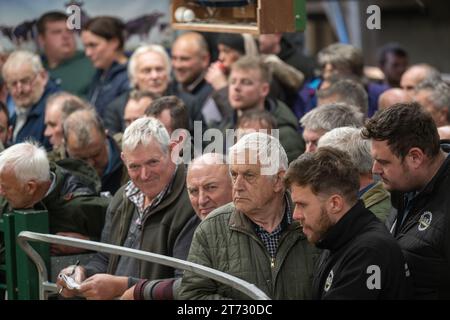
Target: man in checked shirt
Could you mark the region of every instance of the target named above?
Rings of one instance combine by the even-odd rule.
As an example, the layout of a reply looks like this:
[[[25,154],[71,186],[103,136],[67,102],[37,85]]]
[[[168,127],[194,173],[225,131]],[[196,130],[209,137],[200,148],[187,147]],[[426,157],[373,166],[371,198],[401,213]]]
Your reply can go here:
[[[311,279],[315,249],[309,245],[299,223],[292,220],[293,206],[289,195],[286,191],[282,179],[288,167],[287,155],[277,138],[261,133],[251,133],[241,138],[229,151],[229,168],[232,181],[232,192],[233,202],[219,208],[212,212],[196,229],[187,260],[231,274],[256,285],[273,299],[307,299],[311,297]],[[186,271],[183,276],[178,298],[185,299],[250,299],[246,295],[228,286]]]
[[[194,214],[186,188],[186,176],[184,164],[177,165],[172,161],[171,154],[177,143],[169,139],[167,131],[158,119],[150,118],[142,118],[133,122],[125,131],[122,142],[122,159],[127,168],[131,180],[117,191],[108,208],[102,236],[102,242],[108,243],[170,256],[176,251],[176,239],[182,229]],[[157,279],[174,277],[174,268],[121,256],[98,253],[86,266],[68,267],[60,272],[68,275],[75,270],[72,276],[80,285],[79,289],[69,289],[61,279],[56,283],[64,289],[59,293],[65,297],[81,296],[89,299],[112,299],[120,296],[140,278]]]

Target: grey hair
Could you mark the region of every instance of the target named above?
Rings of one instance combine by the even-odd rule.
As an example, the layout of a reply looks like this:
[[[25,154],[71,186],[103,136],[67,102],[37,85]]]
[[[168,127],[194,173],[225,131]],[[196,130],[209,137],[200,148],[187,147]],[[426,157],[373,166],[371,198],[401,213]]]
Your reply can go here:
[[[318,54],[318,61],[321,66],[324,66],[328,63],[332,65],[337,69],[343,71],[347,71],[351,73],[360,77],[363,76],[363,69],[364,65],[362,52],[360,49],[348,44],[336,43],[328,46],[321,50]]]
[[[317,107],[307,113],[300,119],[300,123],[303,128],[315,131],[324,130],[329,131],[335,128],[346,126],[359,127],[363,127],[365,115],[357,107],[343,103],[331,103],[333,104],[328,104]]]
[[[48,108],[56,102],[61,102],[56,105],[61,111],[61,120],[63,121],[72,113],[78,110],[87,109],[93,108],[88,102],[79,97],[68,92],[63,91],[59,91],[50,95],[49,96],[46,101],[46,108]]]
[[[163,59],[165,63],[168,76],[170,76],[171,70],[171,65],[169,56],[167,52],[163,46],[154,44],[146,44],[138,47],[131,56],[128,65],[128,73],[130,81],[134,87],[135,76],[135,72],[137,67],[137,59],[140,55],[152,52],[160,55]]]
[[[25,65],[30,65],[34,73],[36,74],[44,69],[40,57],[36,54],[32,52],[24,50],[19,50],[11,53],[6,61],[3,66],[2,69],[3,78],[7,79],[5,75],[8,69],[14,71],[20,66]]]
[[[434,78],[427,78],[418,84],[415,89],[416,93],[422,90],[427,90],[431,92],[431,93],[428,99],[436,108],[441,109],[447,109],[448,113],[447,120],[450,120],[450,87],[444,81]]]
[[[248,164],[256,164],[258,159],[261,166],[261,173],[264,175],[269,175],[274,176],[280,171],[286,171],[288,167],[288,160],[286,152],[277,138],[267,134],[259,132],[254,132],[244,136],[233,145],[229,150],[229,163]],[[249,152],[249,159],[244,158],[242,160],[237,154],[245,153],[247,149]]]
[[[45,149],[34,142],[24,142],[13,145],[0,153],[0,174],[5,170],[12,170],[17,178],[21,183],[25,183],[31,180],[42,181],[46,181],[50,180],[50,170],[49,161]]]
[[[325,89],[321,89],[317,91],[317,97],[320,99],[327,98],[334,95],[339,95],[339,102],[348,103],[346,104],[357,106],[365,116],[368,111],[368,95],[366,91],[363,86],[359,83],[353,80],[344,78],[332,77],[327,81],[331,82],[330,86]]]
[[[83,109],[72,112],[64,121],[63,124],[63,132],[64,138],[67,143],[69,135],[72,132],[77,138],[77,145],[80,147],[85,147],[89,145],[92,141],[91,130],[94,129],[98,131],[100,135],[106,136],[106,135],[102,120],[99,116],[94,109]]]
[[[129,125],[126,129],[123,136],[122,141],[122,151],[134,151],[140,145],[147,146],[154,138],[158,142],[161,147],[162,151],[168,155],[170,138],[168,133],[166,129],[162,123],[155,118],[151,117],[145,117],[136,120]]]
[[[361,129],[350,127],[339,127],[341,128],[336,128],[324,134],[318,141],[318,147],[334,147],[349,154],[352,161],[357,168],[360,174],[364,174],[371,173],[372,169],[373,161],[370,151],[370,141],[361,137]]]

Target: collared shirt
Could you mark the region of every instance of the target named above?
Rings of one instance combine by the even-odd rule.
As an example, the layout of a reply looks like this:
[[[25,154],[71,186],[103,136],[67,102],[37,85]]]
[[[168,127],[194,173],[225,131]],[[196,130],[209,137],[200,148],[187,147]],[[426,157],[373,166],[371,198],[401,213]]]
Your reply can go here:
[[[55,189],[56,185],[56,177],[55,173],[51,172],[50,173],[51,179],[52,181],[50,186],[47,192],[46,193],[44,198],[46,197]]]
[[[173,183],[178,167],[177,167],[174,172],[169,184],[155,197],[151,203],[144,207],[145,199],[144,193],[136,187],[132,181],[129,181],[125,189],[125,195],[135,205],[136,209],[133,214],[133,215],[126,238],[122,246],[133,249],[140,249],[143,230],[143,224],[146,217],[152,209],[159,205],[164,198],[169,195],[172,188]],[[122,256],[119,259],[115,275],[129,276],[139,278],[140,268],[139,260],[129,257]]]
[[[165,186],[165,188],[153,199],[151,203],[147,205],[147,207],[144,206],[145,200],[145,194],[130,180],[125,188],[125,193],[127,198],[136,206],[138,213],[139,217],[137,223],[139,225],[141,225],[143,217],[145,216],[145,214],[158,205],[162,200],[170,191],[172,187],[173,181],[178,168],[178,165],[174,171],[169,184]]]
[[[286,194],[285,199],[285,210],[283,218],[279,225],[270,233],[260,226],[254,223],[253,224],[257,235],[261,239],[269,253],[272,258],[275,258],[280,238],[283,232],[291,224],[293,220],[291,207]]]
[[[15,109],[16,116],[16,120],[14,129],[13,134],[13,141],[15,141],[17,136],[19,132],[25,124],[27,119],[28,114],[31,109],[29,108],[23,108],[16,106],[16,111]]]
[[[194,90],[203,80],[206,72],[202,72],[193,82],[186,86],[184,86],[180,83],[179,83],[181,91],[186,91],[190,93],[192,93]]]

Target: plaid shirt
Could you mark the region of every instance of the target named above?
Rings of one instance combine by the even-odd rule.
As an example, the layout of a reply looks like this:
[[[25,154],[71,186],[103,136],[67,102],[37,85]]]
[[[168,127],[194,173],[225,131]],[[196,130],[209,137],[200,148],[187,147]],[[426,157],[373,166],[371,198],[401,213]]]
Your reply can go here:
[[[285,199],[285,211],[284,216],[282,220],[278,226],[274,229],[272,233],[267,232],[264,228],[252,222],[254,226],[257,235],[261,239],[269,253],[272,258],[275,258],[278,246],[279,241],[283,232],[293,221],[292,214],[293,214],[291,208],[290,204],[286,194]]]
[[[140,226],[145,215],[148,212],[159,204],[168,193],[170,193],[176,172],[178,168],[177,166],[169,184],[155,197],[151,203],[144,207],[145,199],[145,194],[130,180],[125,188],[125,192],[126,196],[136,207],[139,215],[137,223]]]

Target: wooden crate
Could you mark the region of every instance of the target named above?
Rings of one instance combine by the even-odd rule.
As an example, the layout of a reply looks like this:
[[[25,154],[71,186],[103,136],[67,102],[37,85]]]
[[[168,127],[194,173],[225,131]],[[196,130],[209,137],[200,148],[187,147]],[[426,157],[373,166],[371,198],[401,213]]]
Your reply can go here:
[[[215,32],[262,34],[281,32],[290,32],[303,31],[306,25],[306,0],[259,0],[255,3],[239,7],[229,7],[207,8],[191,0],[172,0],[171,9],[172,28],[176,29]],[[180,7],[185,7],[191,9],[195,14],[195,19],[190,22],[180,22],[175,20],[175,11]]]

